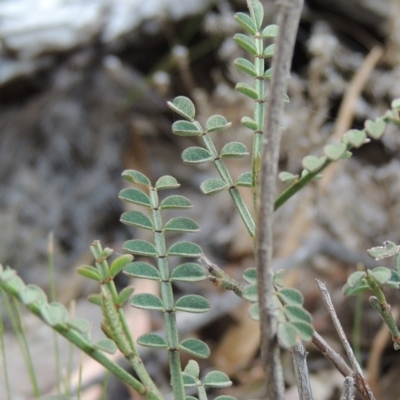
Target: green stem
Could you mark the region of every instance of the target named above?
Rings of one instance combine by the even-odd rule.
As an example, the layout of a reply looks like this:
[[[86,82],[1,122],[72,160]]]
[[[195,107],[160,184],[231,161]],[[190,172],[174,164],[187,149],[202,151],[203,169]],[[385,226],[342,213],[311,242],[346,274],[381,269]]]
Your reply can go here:
[[[317,170],[313,172],[309,172],[302,177],[296,181],[280,194],[275,201],[274,206],[274,210],[277,210],[292,197],[299,191],[304,187],[319,174],[329,166],[332,162],[331,160],[327,159],[321,167]]]
[[[203,142],[207,149],[212,155],[215,160],[214,161],[215,166],[219,174],[222,179],[229,187],[229,192],[234,203],[249,233],[253,239],[255,235],[255,225],[252,217],[243,199],[238,190],[235,186],[232,178],[225,164],[222,159],[220,159],[217,151],[211,139],[206,133],[202,135]]]
[[[166,330],[166,337],[168,345],[168,356],[171,379],[171,383],[174,395],[174,400],[185,400],[186,397],[183,382],[181,363],[179,353],[179,338],[176,317],[176,312],[174,306],[174,300],[172,284],[171,285],[165,237],[163,231],[161,213],[159,209],[158,193],[153,187],[149,192],[151,205],[153,210],[154,236],[154,241],[158,256],[158,267],[161,279],[161,296],[165,309],[164,314],[164,318]]]
[[[2,362],[4,377],[5,390],[7,398],[7,400],[11,400],[11,395],[9,383],[7,364],[7,360],[5,351],[4,336],[4,331],[3,318],[4,317],[0,316],[0,342]]]
[[[197,386],[198,398],[200,400],[208,400],[207,394],[205,389],[203,385],[199,385]]]
[[[117,364],[109,359],[104,353],[94,347],[84,338],[77,332],[71,329],[65,324],[58,324],[51,327],[89,356],[97,361],[113,374],[144,396],[150,400],[161,400],[163,399],[160,393],[152,391],[149,387],[145,386]],[[0,280],[0,287],[13,297],[18,299],[19,295],[18,287],[13,286],[12,279],[5,281]],[[40,310],[40,306],[34,302],[25,306],[29,309],[29,310],[45,323],[45,324],[51,326],[42,318]]]

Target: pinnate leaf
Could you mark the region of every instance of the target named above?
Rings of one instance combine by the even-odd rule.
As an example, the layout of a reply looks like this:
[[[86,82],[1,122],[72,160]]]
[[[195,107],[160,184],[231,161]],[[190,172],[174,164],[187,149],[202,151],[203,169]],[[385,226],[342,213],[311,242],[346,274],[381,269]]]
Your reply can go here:
[[[183,217],[178,217],[170,220],[166,223],[164,227],[164,231],[171,231],[190,232],[194,232],[199,231],[199,227],[197,223],[193,220],[189,218]]]
[[[175,309],[178,311],[183,311],[193,313],[203,313],[209,311],[210,305],[207,299],[201,296],[197,295],[187,295],[178,299],[175,304]]]
[[[234,17],[235,19],[242,28],[254,36],[257,32],[256,24],[255,23],[250,16],[244,13],[240,12],[236,13]]]
[[[151,243],[147,241],[139,239],[133,239],[135,240],[130,240],[125,242],[123,246],[123,249],[128,251],[132,253],[133,254],[147,256],[157,256],[157,252],[155,246]]]
[[[213,160],[214,159],[212,155],[207,149],[200,147],[190,147],[183,151],[182,155],[182,159],[185,163],[190,164],[198,164]]]
[[[245,145],[239,142],[231,142],[229,143],[228,143],[222,148],[220,156],[223,157],[230,157],[235,158],[247,156],[249,153]]]
[[[117,351],[117,347],[115,343],[115,342],[110,339],[104,339],[94,344],[94,347],[100,350],[109,354],[113,354]]]
[[[152,294],[146,293],[142,293],[133,296],[130,301],[130,304],[134,307],[141,309],[154,310],[164,311],[164,305],[162,300],[158,297]]]
[[[266,58],[268,58],[273,57],[275,50],[275,44],[270,44],[272,45],[267,46],[264,51],[263,53],[263,57]]]
[[[184,96],[178,96],[171,102],[167,103],[170,108],[178,114],[187,119],[191,121],[193,121],[195,116],[195,107],[192,101],[188,98]]]
[[[132,286],[128,286],[124,288],[123,288],[119,294],[118,296],[118,300],[119,306],[121,306],[125,304],[131,296],[134,291],[134,289]]]
[[[150,181],[145,175],[138,171],[132,170],[125,170],[122,174],[122,175],[126,180],[135,184],[139,184],[143,185],[147,187],[151,187],[151,183]]]
[[[258,92],[251,86],[245,83],[237,83],[235,89],[236,87],[236,90],[254,100],[258,100]]]
[[[335,161],[341,159],[346,152],[347,150],[347,145],[344,143],[343,143],[336,145],[330,144],[324,147],[324,152],[325,154],[330,160]]]
[[[288,305],[284,306],[284,311],[285,315],[288,319],[290,322],[297,321],[302,321],[310,323],[312,323],[312,319],[311,314],[302,307],[297,305]]]
[[[174,244],[169,248],[167,256],[178,256],[195,258],[200,257],[202,251],[200,246],[194,243],[190,242],[179,242]]]
[[[158,270],[153,266],[145,262],[134,262],[127,265],[124,270],[124,274],[133,277],[152,280],[160,281],[160,275]]]
[[[285,171],[284,171],[279,174],[279,179],[284,183],[290,185],[295,182],[299,177],[299,175],[295,175]]]
[[[189,360],[183,372],[197,379],[199,378],[200,371],[199,364],[194,360]]]
[[[181,120],[180,120],[173,123],[172,128],[173,133],[179,136],[199,136],[203,133],[202,130],[196,122],[192,122]]]
[[[181,342],[179,348],[192,355],[196,357],[203,358],[208,358],[210,355],[210,350],[207,344],[200,340],[195,338],[188,338],[190,339],[186,339]]]
[[[308,171],[312,173],[317,171],[323,166],[326,161],[326,157],[318,157],[310,155],[308,156],[307,156],[302,160],[302,164],[304,168]]]
[[[262,37],[265,38],[273,38],[277,36],[279,32],[279,28],[278,25],[276,25],[272,24],[265,27],[262,32]]]
[[[171,195],[173,196],[169,196],[162,201],[160,205],[161,210],[162,209],[187,209],[192,207],[192,202],[191,204],[190,200],[183,196],[177,195]]]
[[[344,136],[344,140],[345,140],[349,143],[356,148],[358,148],[369,141],[369,139],[367,139],[366,132],[363,130],[358,130],[354,129],[346,132]]]
[[[171,276],[171,281],[181,281],[192,282],[204,280],[206,276],[204,269],[201,265],[194,263],[185,263],[178,266],[172,271]]]
[[[123,270],[127,265],[127,264],[133,260],[133,256],[128,254],[124,254],[116,258],[112,263],[110,267],[109,273],[109,277],[110,276],[114,277],[115,276]]]
[[[400,246],[398,246],[393,242],[389,241],[385,241],[382,246],[374,247],[368,250],[367,251],[370,256],[376,260],[378,260],[386,258],[391,257],[399,253],[400,247]]]
[[[178,188],[180,185],[175,178],[169,175],[167,175],[160,177],[157,181],[155,187],[157,190],[161,190],[168,189]]]
[[[184,372],[182,373],[183,383],[185,387],[190,387],[197,386],[197,379],[190,375]],[[186,396],[186,400],[188,397],[192,397],[190,396]]]
[[[94,293],[88,296],[88,300],[89,302],[98,306],[101,306],[102,304],[102,297],[100,293]]]
[[[257,55],[257,50],[256,45],[254,39],[251,38],[243,34],[239,33],[240,34],[235,34],[233,38],[236,43],[251,54],[255,56]]]
[[[247,283],[252,284],[256,284],[257,280],[257,272],[256,268],[250,268],[246,269],[243,275],[243,277]]]
[[[258,125],[252,118],[248,117],[242,117],[241,121],[242,125],[249,129],[250,129],[254,131],[258,131],[259,129]]]
[[[258,296],[257,287],[255,284],[251,284],[251,285],[246,286],[243,291],[243,298],[251,302],[255,302],[258,300]]]
[[[75,318],[67,322],[67,325],[71,328],[79,332],[84,334],[89,332],[91,327],[91,325],[89,321],[85,319],[81,318]]]
[[[376,279],[378,283],[382,285],[384,284],[391,279],[392,274],[390,269],[385,267],[376,267],[370,271],[370,274]]]
[[[50,326],[53,326],[66,323],[68,319],[68,312],[64,305],[60,303],[54,302],[50,304],[46,304],[41,307],[41,313],[43,317]]]
[[[150,208],[151,206],[149,196],[140,190],[133,188],[127,188],[122,190],[119,194],[119,198],[122,200],[135,204],[144,206]]]
[[[224,130],[230,127],[231,123],[228,122],[224,116],[220,115],[213,115],[207,120],[206,125],[206,129],[208,133],[218,131]]]
[[[264,16],[264,10],[262,5],[260,1],[258,0],[249,0],[247,4],[248,4],[250,13],[250,15],[256,26],[257,32],[261,27],[263,22]]]
[[[310,341],[312,338],[314,331],[314,329],[312,325],[306,322],[302,321],[294,321],[290,323],[296,328],[301,339],[305,341]]]
[[[296,328],[290,323],[286,322],[287,323],[282,323],[278,325],[277,335],[280,346],[286,349],[290,349],[294,347],[297,343],[298,339],[298,332]]]
[[[85,265],[77,268],[77,273],[89,279],[94,280],[101,283],[102,279],[99,272],[95,267],[87,265]]]
[[[238,58],[234,60],[234,66],[240,71],[245,73],[251,77],[255,78],[257,77],[257,73],[254,64],[248,60],[243,58]]]
[[[298,290],[291,288],[282,288],[284,289],[280,289],[277,293],[277,296],[282,300],[284,304],[293,304],[302,305],[304,300],[303,296]]]
[[[137,343],[141,345],[146,347],[161,348],[168,348],[168,345],[166,339],[161,336],[155,333],[149,333],[142,335],[137,339]]]
[[[365,129],[370,137],[371,137],[376,140],[380,138],[384,132],[386,127],[386,123],[384,119],[383,118],[379,118],[374,121],[370,120],[365,121]]]
[[[249,309],[249,314],[252,319],[258,321],[260,320],[259,309],[259,304],[257,303],[255,303],[251,305]]]
[[[203,384],[205,387],[220,388],[224,388],[228,387],[232,385],[232,383],[228,376],[224,373],[220,371],[212,371],[208,373],[207,373],[205,377],[204,376]]]
[[[248,187],[252,187],[252,173],[250,172],[245,172],[239,176],[236,182],[236,185],[239,186]]]
[[[205,194],[208,195],[213,195],[218,193],[222,191],[227,188],[228,188],[228,185],[223,181],[219,179],[211,179],[204,181],[200,186],[201,191]]]

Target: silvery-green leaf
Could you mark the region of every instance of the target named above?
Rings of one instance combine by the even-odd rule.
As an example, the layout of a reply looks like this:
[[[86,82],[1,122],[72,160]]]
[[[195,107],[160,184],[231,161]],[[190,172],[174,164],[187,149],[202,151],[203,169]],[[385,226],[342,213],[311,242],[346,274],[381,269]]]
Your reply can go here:
[[[137,343],[141,345],[146,347],[159,348],[168,348],[168,345],[166,339],[161,336],[155,333],[149,333],[142,335],[137,339]]]
[[[70,328],[75,330],[81,333],[87,333],[89,332],[91,327],[91,323],[87,320],[82,318],[75,318],[67,322],[67,324]]]
[[[245,83],[237,83],[235,89],[236,87],[236,90],[254,100],[258,100],[258,92],[251,86]]]
[[[282,300],[284,304],[293,304],[302,305],[304,300],[303,296],[298,290],[291,288],[282,288],[277,292],[277,296]]]
[[[122,214],[120,220],[123,224],[137,227],[149,230],[153,230],[154,226],[152,221],[150,217],[139,211],[129,211]]]
[[[190,200],[183,196],[177,195],[173,195],[166,198],[162,201],[160,205],[160,209],[187,209],[192,207],[192,202],[191,204]]]
[[[224,130],[230,127],[231,123],[227,121],[225,117],[221,115],[214,115],[210,117],[209,118],[206,123],[206,130],[208,133],[218,131]]]
[[[280,346],[286,349],[290,349],[294,347],[297,343],[299,338],[298,335],[299,335],[297,330],[292,324],[287,322],[288,323],[279,323],[278,328],[277,335]]]
[[[179,242],[172,245],[169,249],[167,255],[170,256],[180,256],[184,257],[197,258],[201,256],[202,252],[201,247],[195,243],[189,242],[183,241],[185,242]]]
[[[243,34],[239,33],[240,34],[235,34],[233,38],[236,43],[251,54],[255,56],[257,55],[257,50],[256,45],[254,39],[251,38]]]
[[[175,304],[175,309],[178,311],[183,311],[191,313],[203,313],[209,311],[210,305],[207,299],[201,296],[197,295],[187,295],[178,299]]]
[[[306,341],[310,341],[312,338],[314,331],[314,329],[312,325],[308,323],[301,321],[294,321],[290,323],[296,328],[301,339],[302,340]]]
[[[290,185],[297,181],[297,180],[299,177],[299,175],[295,175],[284,171],[279,174],[279,179],[284,183]]]
[[[398,99],[394,99],[391,103],[391,109],[395,111],[399,111],[400,109],[400,98],[396,98]]]
[[[307,156],[302,160],[302,164],[305,169],[312,173],[317,171],[323,166],[327,159],[326,157],[318,157],[310,155],[308,156]]]
[[[288,305],[284,306],[284,311],[285,315],[288,319],[290,322],[295,321],[302,321],[310,323],[312,323],[312,318],[310,313],[302,307],[297,305]]]
[[[252,118],[248,117],[242,117],[241,120],[242,125],[249,129],[250,129],[254,131],[258,131],[259,129],[258,125]]]
[[[147,187],[151,187],[151,183],[149,179],[143,174],[140,172],[133,170],[125,170],[122,174],[123,177],[128,181],[135,184],[139,184],[143,185]]]
[[[158,270],[153,266],[145,262],[134,262],[127,265],[124,270],[124,274],[133,277],[152,280],[160,281],[160,274]]]
[[[376,140],[380,138],[384,132],[386,127],[386,123],[384,119],[382,118],[378,118],[374,121],[369,120],[365,121],[365,129],[370,137],[371,137]]]
[[[179,348],[192,355],[193,356],[201,358],[208,358],[210,355],[210,350],[207,344],[204,342],[198,339],[194,338],[189,338],[184,340],[180,343]]]
[[[255,284],[251,284],[247,286],[246,286],[243,291],[243,298],[251,302],[255,302],[258,300],[258,296],[257,287]]]
[[[224,373],[220,371],[212,371],[208,373],[207,373],[203,380],[203,384],[205,387],[220,388],[224,388],[228,387],[232,385],[232,383],[228,376]]]
[[[194,263],[185,263],[178,266],[172,271],[171,276],[171,281],[181,281],[192,282],[204,280],[206,277],[204,269],[201,265]]]
[[[252,174],[251,172],[247,172],[242,174],[237,178],[236,185],[239,186],[248,187],[252,187]]]
[[[157,256],[157,252],[155,246],[151,243],[144,240],[138,239],[133,239],[135,240],[130,240],[126,241],[123,245],[123,249],[128,251],[135,255],[152,256]]]
[[[248,4],[250,15],[256,26],[256,30],[258,31],[261,27],[263,22],[264,16],[264,10],[263,6],[259,0],[248,0],[247,4]]]
[[[265,38],[273,38],[277,36],[279,32],[279,28],[278,25],[269,25],[265,27],[262,32],[262,37]]]
[[[183,372],[197,379],[199,378],[200,370],[199,365],[196,361],[192,360],[189,360]]]
[[[109,276],[113,277],[115,276],[124,269],[127,264],[133,260],[133,256],[128,254],[124,254],[116,258],[112,263],[109,270]]]
[[[182,96],[178,96],[171,102],[167,102],[168,106],[174,111],[183,117],[191,121],[193,121],[195,116],[195,107],[193,103],[189,98]]]
[[[263,76],[265,80],[271,79],[272,75],[272,68],[270,68],[265,71]]]
[[[369,141],[367,138],[366,132],[364,130],[360,130],[352,129],[354,130],[350,130],[345,133],[344,138],[345,140],[356,148],[358,148]]]
[[[178,217],[170,220],[166,223],[164,227],[164,231],[169,231],[190,232],[195,232],[199,231],[199,227],[197,223],[193,220],[189,218],[183,217]]]
[[[235,158],[247,156],[249,153],[245,145],[239,142],[230,142],[225,145],[222,149],[220,155],[222,157],[228,157]]]
[[[257,280],[257,272],[256,268],[253,267],[251,268],[246,269],[243,275],[244,280],[248,283],[251,284],[256,284]]]
[[[120,307],[126,303],[129,299],[134,291],[134,288],[131,286],[126,286],[126,287],[122,289],[118,295],[118,304]]]
[[[101,282],[102,280],[101,276],[99,272],[95,267],[87,265],[85,265],[77,268],[77,271],[80,275],[92,280],[94,280],[97,282]]]
[[[259,304],[257,303],[255,303],[251,305],[249,309],[249,314],[252,319],[258,321],[260,320],[259,311]]]
[[[325,154],[330,160],[335,161],[341,159],[346,152],[347,150],[347,145],[344,143],[343,143],[336,145],[332,144],[326,145],[324,148],[324,152]]]
[[[207,149],[200,147],[190,147],[183,151],[182,155],[182,159],[185,163],[190,164],[198,164],[213,160],[214,159],[212,155]]]
[[[382,246],[374,247],[368,250],[367,251],[370,256],[376,260],[379,260],[385,258],[391,257],[399,253],[400,247],[400,246],[398,246],[393,242],[389,241],[385,241]]]
[[[183,383],[185,387],[192,387],[197,386],[197,379],[190,375],[184,372],[182,373]],[[187,395],[186,398],[188,397]]]
[[[244,13],[240,12],[236,13],[234,17],[241,27],[249,33],[255,36],[257,32],[256,26],[254,22],[250,16]]]
[[[243,58],[238,58],[234,60],[234,65],[239,71],[243,72],[253,78],[257,78],[257,74],[256,69],[254,64],[248,60]]]
[[[267,46],[264,51],[263,53],[263,57],[266,58],[268,58],[273,57],[275,49],[275,44],[270,44],[272,45]]]
[[[158,297],[152,294],[146,293],[140,293],[142,294],[137,294],[133,296],[130,300],[130,305],[137,308],[141,309],[154,310],[164,311],[164,305],[162,300]]]
[[[390,280],[392,274],[390,269],[385,267],[377,267],[368,272],[382,285],[386,283],[386,282]]]
[[[203,182],[200,186],[200,188],[203,193],[207,195],[211,195],[216,194],[222,191],[227,188],[228,188],[228,185],[223,181],[219,179],[210,179]]]
[[[140,190],[133,188],[127,188],[122,190],[119,194],[119,198],[122,200],[135,204],[144,206],[150,208],[151,206],[149,196]]]
[[[178,188],[180,185],[175,178],[169,175],[167,175],[160,177],[157,181],[155,187],[158,190],[169,189]]]
[[[110,339],[103,339],[98,342],[94,344],[94,347],[109,354],[114,354],[117,350],[117,346],[114,341],[113,341]]]
[[[198,124],[199,123],[180,120],[173,123],[172,128],[173,133],[179,136],[199,136],[203,133],[201,129]]]

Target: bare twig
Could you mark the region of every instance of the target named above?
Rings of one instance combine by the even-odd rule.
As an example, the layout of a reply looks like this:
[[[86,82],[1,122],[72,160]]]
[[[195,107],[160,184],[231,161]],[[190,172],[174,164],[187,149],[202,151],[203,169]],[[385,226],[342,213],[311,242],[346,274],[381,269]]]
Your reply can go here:
[[[366,395],[365,399],[374,399],[373,394],[368,385],[364,377],[360,366],[357,361],[352,349],[347,339],[343,329],[338,318],[330,297],[329,293],[326,288],[325,284],[317,279],[316,281],[321,291],[323,298],[325,304],[331,317],[334,324],[336,330],[343,345],[348,356],[354,372],[355,377],[357,381],[361,382],[364,389]]]
[[[341,398],[341,400],[352,400],[353,391],[354,387],[354,381],[353,377],[349,376],[345,378],[343,385],[343,390]]]
[[[283,112],[283,101],[286,90],[296,33],[299,23],[303,0],[283,0],[278,2],[279,8],[278,20],[279,32],[276,42],[275,54],[272,63],[272,76],[269,97],[266,114],[266,139],[264,144],[260,171],[259,194],[257,209],[258,220],[256,246],[256,260],[258,279],[258,291],[260,311],[261,333],[261,350],[263,366],[266,375],[268,399],[282,400],[284,395],[284,388],[282,370],[279,355],[279,348],[276,336],[276,320],[273,303],[272,260],[272,236],[275,192],[281,133],[281,124]]]
[[[309,377],[308,366],[307,368],[306,358],[308,353],[302,343],[298,343],[291,351],[293,359],[294,368],[296,377],[298,391],[300,400],[311,400],[313,399]]]

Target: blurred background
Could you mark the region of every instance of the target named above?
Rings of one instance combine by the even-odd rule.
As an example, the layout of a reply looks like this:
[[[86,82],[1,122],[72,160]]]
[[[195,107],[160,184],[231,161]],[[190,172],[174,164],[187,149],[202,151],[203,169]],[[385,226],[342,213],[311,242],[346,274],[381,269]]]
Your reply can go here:
[[[203,123],[211,114],[223,114],[234,126],[215,137],[217,148],[234,139],[251,144],[251,133],[239,124],[242,116],[252,116],[252,102],[234,90],[236,82],[248,79],[231,66],[235,58],[248,56],[231,39],[239,30],[232,16],[238,11],[246,11],[245,0],[0,0],[0,263],[16,268],[24,280],[48,288],[48,262],[49,234],[53,235],[58,300],[69,306],[74,298],[74,314],[92,319],[94,334],[100,335],[95,307],[83,300],[97,288],[76,274],[76,266],[93,263],[88,247],[96,238],[120,254],[123,241],[146,236],[118,222],[126,206],[116,196],[125,185],[120,174],[125,169],[138,169],[154,181],[166,173],[175,176],[182,186],[177,193],[190,197],[195,207],[185,214],[197,220],[202,230],[189,238],[201,245],[208,258],[239,279],[244,269],[253,266],[253,245],[226,192],[207,198],[198,190],[201,182],[216,175],[213,165],[185,166],[179,156],[188,145],[199,145],[196,139],[174,137],[170,127],[176,118],[165,103],[178,95],[186,95],[196,103],[197,119]],[[393,350],[388,332],[377,335],[382,323],[365,298],[343,298],[341,288],[360,262],[368,267],[376,265],[366,255],[366,250],[387,240],[400,243],[400,127],[389,126],[380,141],[373,141],[354,152],[354,157],[331,166],[320,181],[311,184],[277,212],[275,226],[275,267],[288,269],[285,284],[299,288],[305,296],[305,307],[313,314],[315,327],[338,352],[343,353],[313,279],[325,280],[349,339],[359,327],[359,355],[378,399],[399,400],[400,357]],[[302,172],[301,159],[308,154],[321,155],[324,144],[338,142],[345,130],[363,127],[365,118],[376,119],[390,107],[391,100],[400,96],[400,1],[394,0],[306,0],[298,33],[288,91],[290,103],[286,106],[280,168],[291,173]],[[258,355],[258,327],[247,316],[248,305],[204,282],[199,285],[177,286],[177,292],[204,293],[213,301],[210,316],[181,322],[183,333],[199,336],[211,346],[213,356],[202,368],[218,368],[230,375],[235,384],[224,392],[242,399],[265,398],[263,376]],[[43,394],[50,393],[55,384],[52,336],[33,317],[24,316]],[[319,400],[338,399],[343,379],[309,343],[309,362],[315,396]],[[14,399],[32,399],[30,382],[13,333],[6,324],[7,353]],[[144,356],[162,388],[168,389],[168,374],[164,356],[148,352]],[[161,328],[160,316],[129,312],[136,331],[143,332]],[[105,375],[88,363],[83,400],[100,398],[95,389]],[[288,400],[297,398],[289,355],[283,353]],[[108,398],[139,398],[111,379]],[[276,11],[274,0],[264,0],[265,24],[274,23]],[[227,164],[234,178],[249,170],[249,160]],[[396,313],[400,297],[394,291],[387,296]],[[68,346],[61,342],[61,357],[68,357]],[[139,290],[158,290],[141,281]],[[243,195],[251,205],[251,192],[243,190]],[[129,284],[127,277],[120,277],[119,285]],[[72,364],[77,365],[82,357],[76,353]],[[0,398],[4,393],[4,382],[0,381]]]

